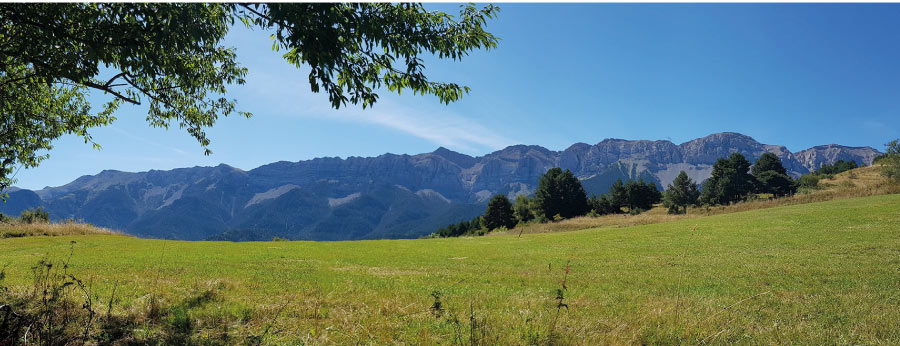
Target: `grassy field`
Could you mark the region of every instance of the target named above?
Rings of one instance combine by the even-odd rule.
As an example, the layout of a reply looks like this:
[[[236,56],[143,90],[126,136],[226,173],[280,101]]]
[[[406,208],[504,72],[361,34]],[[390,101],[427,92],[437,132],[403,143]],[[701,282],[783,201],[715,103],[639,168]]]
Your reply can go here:
[[[660,205],[646,212],[636,215],[611,214],[598,217],[576,217],[558,222],[546,223],[533,223],[518,226],[514,229],[507,232],[493,232],[488,235],[526,234],[569,231],[603,227],[623,227],[650,224],[722,214],[792,205],[888,194],[900,194],[900,184],[885,178],[881,173],[881,165],[858,168],[835,175],[830,178],[823,178],[816,189],[806,189],[794,195],[775,199],[763,198],[729,205],[706,207],[689,207],[687,214],[677,215],[668,214],[666,209]]]
[[[111,299],[111,313],[127,325],[124,341],[154,343],[180,334],[180,340],[207,344],[248,342],[303,344],[628,344],[651,343],[710,344],[900,344],[900,195],[884,195],[778,207],[627,227],[609,227],[567,232],[469,238],[340,242],[264,242],[242,243],[161,241],[109,235],[7,238],[0,240],[0,266],[5,265],[6,281],[13,295],[23,295],[32,285],[32,266],[43,258],[62,263],[73,248],[68,271],[84,281],[104,313]],[[434,312],[435,300],[440,300],[441,313]]]

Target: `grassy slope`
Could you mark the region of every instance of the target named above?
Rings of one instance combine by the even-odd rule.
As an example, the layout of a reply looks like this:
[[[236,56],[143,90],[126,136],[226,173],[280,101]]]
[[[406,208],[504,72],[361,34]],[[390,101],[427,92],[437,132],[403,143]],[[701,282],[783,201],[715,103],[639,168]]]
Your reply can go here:
[[[598,217],[578,217],[557,222],[547,223],[534,223],[519,226],[507,232],[493,232],[488,235],[523,234],[568,231],[601,227],[623,227],[658,223],[700,217],[782,206],[879,195],[900,193],[900,184],[887,179],[881,175],[881,165],[858,168],[820,180],[818,189],[803,191],[792,196],[773,199],[762,199],[730,205],[708,207],[690,207],[686,215],[672,215],[667,213],[666,209],[660,205],[646,212],[636,215],[606,215]]]
[[[571,261],[566,304],[555,329],[563,342],[580,344],[649,342],[724,343],[900,343],[900,273],[900,195],[887,195],[781,207],[632,227],[500,237],[319,243],[311,242],[272,242],[244,243],[163,241],[100,235],[0,239],[0,265],[7,264],[7,284],[26,285],[30,267],[43,256],[66,257],[70,241],[76,240],[71,272],[90,281],[104,304],[114,283],[118,282],[119,301],[113,313],[143,318],[151,294],[162,294],[169,307],[211,291],[211,299],[190,310],[199,335],[215,335],[227,327],[231,336],[257,333],[271,323],[279,333],[273,340],[290,341],[301,339],[329,343],[373,342],[446,343],[457,335],[455,324],[426,312],[433,302],[430,292],[441,291],[443,304],[463,321],[460,334],[467,336],[470,307],[478,319],[484,319],[486,337],[496,343],[524,343],[546,337],[556,311],[555,293],[567,261]]]

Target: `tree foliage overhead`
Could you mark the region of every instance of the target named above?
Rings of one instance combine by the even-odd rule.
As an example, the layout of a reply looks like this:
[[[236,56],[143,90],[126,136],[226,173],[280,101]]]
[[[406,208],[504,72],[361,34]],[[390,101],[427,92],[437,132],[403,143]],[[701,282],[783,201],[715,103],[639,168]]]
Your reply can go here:
[[[552,168],[545,173],[539,180],[537,189],[535,193],[536,202],[539,210],[547,219],[552,220],[556,214],[563,218],[567,218],[584,215],[590,210],[585,192],[580,182],[571,171],[558,168]]]
[[[236,100],[224,97],[229,85],[242,84],[248,71],[238,63],[235,51],[221,42],[235,21],[272,32],[273,48],[281,52],[289,63],[310,69],[309,80],[311,91],[328,93],[331,104],[336,108],[352,103],[368,107],[377,101],[379,87],[398,93],[405,89],[417,94],[432,94],[445,104],[460,99],[470,88],[450,82],[432,81],[425,75],[424,57],[458,60],[474,50],[495,48],[499,39],[484,30],[487,19],[493,18],[500,9],[490,5],[480,8],[464,5],[458,15],[427,11],[421,4],[350,3],[206,4],[90,3],[50,4],[0,3],[0,113],[4,114],[0,137],[0,191],[11,183],[14,166],[34,167],[47,156],[40,151],[52,149],[51,141],[65,134],[76,134],[91,143],[89,129],[114,122],[114,111],[123,104],[148,105],[147,121],[151,126],[167,128],[175,123],[197,139],[208,155],[210,142],[205,132],[221,116],[252,114],[236,108]],[[103,92],[109,98],[94,112],[86,97],[91,90]]]

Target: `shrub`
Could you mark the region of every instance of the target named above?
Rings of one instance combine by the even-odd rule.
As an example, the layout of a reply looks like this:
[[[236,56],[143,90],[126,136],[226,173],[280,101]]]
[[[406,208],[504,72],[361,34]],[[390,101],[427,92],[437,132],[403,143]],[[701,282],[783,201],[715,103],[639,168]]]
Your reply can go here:
[[[798,181],[798,186],[802,188],[810,189],[814,189],[818,187],[818,185],[820,178],[819,176],[811,173],[810,174],[806,174],[800,177]]]
[[[888,178],[896,181],[900,181],[900,140],[894,140],[886,144],[887,149],[884,157],[879,159],[878,162],[882,164],[882,175]]]
[[[21,214],[19,218],[21,221],[27,224],[40,223],[49,223],[49,214],[40,207],[37,208],[24,210]]]

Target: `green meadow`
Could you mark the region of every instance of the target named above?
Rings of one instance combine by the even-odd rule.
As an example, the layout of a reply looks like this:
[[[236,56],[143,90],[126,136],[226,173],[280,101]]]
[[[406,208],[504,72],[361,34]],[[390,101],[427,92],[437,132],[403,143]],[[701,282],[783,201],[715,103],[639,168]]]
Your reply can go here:
[[[900,195],[894,194],[770,208],[629,227],[606,227],[567,232],[465,238],[334,242],[191,242],[152,240],[113,235],[0,238],[0,266],[4,266],[10,294],[27,295],[34,285],[32,267],[42,259],[59,266],[70,257],[66,271],[83,281],[100,315],[115,316],[125,335],[120,337],[125,344],[182,343],[213,344],[653,344],[898,344],[900,337]]]

